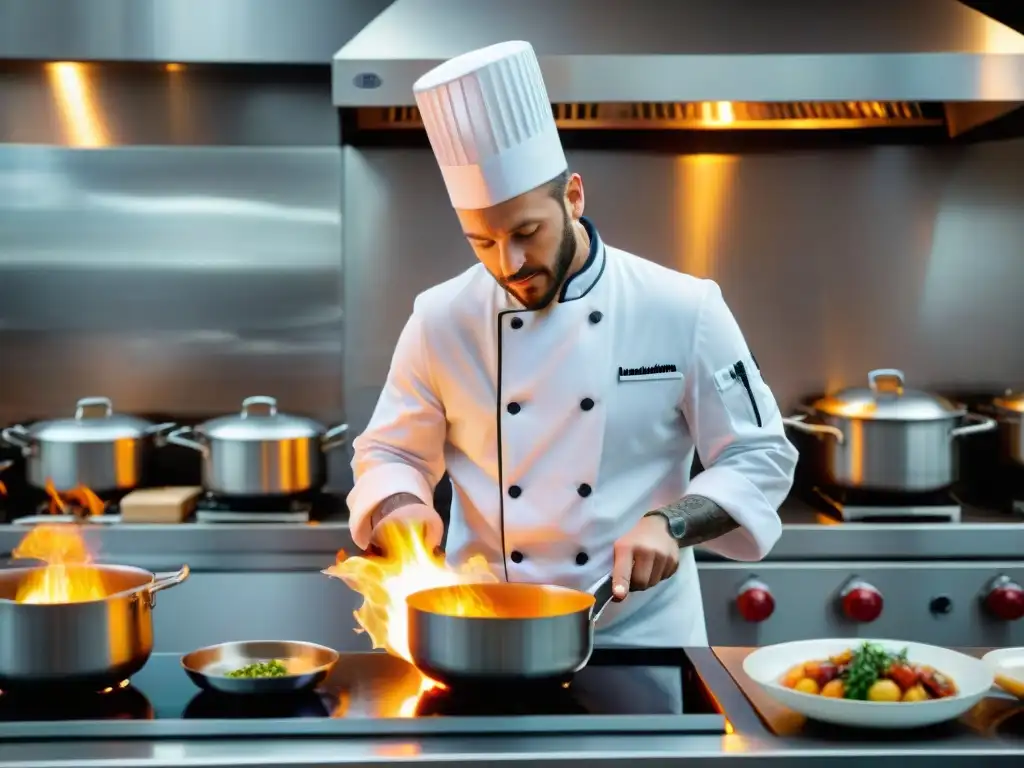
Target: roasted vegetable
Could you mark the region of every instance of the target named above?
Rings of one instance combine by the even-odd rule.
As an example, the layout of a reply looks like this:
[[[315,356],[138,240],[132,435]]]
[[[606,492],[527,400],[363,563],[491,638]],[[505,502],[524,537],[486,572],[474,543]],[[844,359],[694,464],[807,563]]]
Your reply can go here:
[[[952,696],[957,693],[956,687],[952,680],[946,676],[930,667],[923,666],[919,669],[921,683],[928,693],[935,698],[944,698]]]
[[[256,662],[235,670],[228,672],[226,676],[232,678],[261,678],[282,677],[287,675],[287,669],[284,663],[278,660],[271,660],[263,662]]]
[[[804,665],[804,672],[803,676],[813,679],[820,689],[830,682],[839,676],[839,671],[837,666],[830,661],[820,662],[812,661]]]
[[[889,666],[886,676],[891,679],[899,686],[901,690],[906,691],[915,686],[919,680],[919,673],[913,666],[907,663],[899,662],[895,662]]]
[[[821,690],[819,694],[827,698],[845,698],[845,689],[843,681],[839,679],[835,679],[827,683]]]
[[[897,702],[901,700],[902,696],[902,692],[899,686],[893,681],[889,679],[878,679],[868,689],[866,697],[868,701],[877,702]]]
[[[864,643],[856,648],[847,650],[823,660],[808,660],[789,669],[779,682],[786,687],[807,694],[874,702],[919,702],[956,695],[956,685],[949,677],[926,665],[915,664],[908,661],[906,649],[899,653],[892,653],[873,643]]]

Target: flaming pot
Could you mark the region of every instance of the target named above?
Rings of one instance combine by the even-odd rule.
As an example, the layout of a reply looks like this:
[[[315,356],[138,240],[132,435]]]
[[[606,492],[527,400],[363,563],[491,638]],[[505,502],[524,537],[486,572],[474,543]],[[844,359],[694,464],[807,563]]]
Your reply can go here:
[[[147,663],[153,648],[152,612],[157,592],[182,583],[190,573],[186,564],[175,574],[159,577],[144,569],[114,565],[65,566],[72,578],[76,569],[99,570],[107,595],[104,599],[78,603],[32,604],[14,602],[19,586],[31,573],[45,566],[0,569],[0,690],[34,690],[49,687],[99,691],[127,680]]]
[[[155,425],[144,419],[114,412],[111,400],[103,396],[78,400],[73,418],[37,422],[29,427],[18,425],[3,429],[0,436],[5,443],[21,449],[26,461],[27,481],[38,488],[46,488],[50,482],[58,493],[84,487],[98,494],[131,490],[143,484],[150,465],[151,454],[162,434],[177,425],[171,424]]]
[[[413,663],[423,674],[448,686],[565,681],[588,664],[593,650],[594,625],[612,598],[612,577],[609,573],[585,592],[557,586],[503,582],[433,588],[414,593],[407,598],[410,654]],[[459,615],[449,609],[469,588],[494,611],[488,616]]]

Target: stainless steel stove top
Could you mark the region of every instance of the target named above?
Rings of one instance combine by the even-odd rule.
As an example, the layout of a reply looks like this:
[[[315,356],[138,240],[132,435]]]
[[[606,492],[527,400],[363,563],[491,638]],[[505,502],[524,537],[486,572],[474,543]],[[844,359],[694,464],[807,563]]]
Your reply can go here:
[[[845,522],[941,522],[960,523],[962,514],[962,505],[950,493],[931,498],[911,498],[903,499],[881,498],[877,501],[858,499],[841,500],[840,496],[819,489],[814,494],[825,512]]]

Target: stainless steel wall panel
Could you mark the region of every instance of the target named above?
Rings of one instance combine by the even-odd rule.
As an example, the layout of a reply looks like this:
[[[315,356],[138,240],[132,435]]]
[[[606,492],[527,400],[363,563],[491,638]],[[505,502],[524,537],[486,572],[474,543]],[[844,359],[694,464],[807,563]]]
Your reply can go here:
[[[324,67],[300,66],[227,66],[132,64],[101,64],[74,62],[0,62],[0,143],[46,144],[88,149],[134,145],[263,146],[338,146],[338,117],[329,103],[329,71]]]
[[[570,165],[584,175],[588,211],[608,242],[665,265],[718,280],[781,404],[789,408],[802,396],[829,387],[863,383],[870,368],[899,366],[916,387],[1024,386],[1024,315],[1018,302],[1024,288],[1024,141],[957,147],[879,147],[844,151],[682,156],[604,151],[570,153]],[[423,150],[345,148],[345,304],[347,316],[345,359],[348,418],[357,432],[364,428],[387,371],[393,346],[417,293],[473,264],[473,255],[462,237],[431,153]]]
[[[328,418],[339,418],[341,408],[340,149],[262,149],[140,148],[83,152],[59,148],[0,146],[0,421],[66,412],[77,396],[107,394],[121,410],[202,413],[236,410],[242,397],[257,393],[277,395],[284,406]]]
[[[306,63],[329,64],[335,51],[389,4],[390,0],[0,0],[0,58],[44,60],[89,60],[239,63]]]
[[[0,184],[0,423],[66,415],[76,399],[89,393],[110,396],[119,410],[201,417],[237,410],[243,397],[254,394],[274,395],[284,408],[333,422],[342,418],[341,167],[337,117],[330,104],[327,67],[219,67],[0,63],[0,143]],[[331,455],[332,479],[347,461],[341,450]]]

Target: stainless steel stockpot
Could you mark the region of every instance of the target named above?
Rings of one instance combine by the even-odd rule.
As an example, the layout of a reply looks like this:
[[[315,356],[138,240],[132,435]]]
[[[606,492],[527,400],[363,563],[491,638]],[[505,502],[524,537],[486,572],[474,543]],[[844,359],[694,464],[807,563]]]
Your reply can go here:
[[[327,429],[314,420],[279,412],[275,398],[264,396],[255,396],[244,399],[239,413],[214,419],[197,426],[178,429],[167,435],[167,442],[196,450],[203,455],[202,482],[206,491],[233,496],[286,495],[318,490],[326,483],[326,452],[346,444],[347,425],[343,424]]]
[[[5,443],[20,448],[26,460],[27,482],[39,488],[45,488],[49,482],[59,492],[85,487],[97,493],[127,491],[145,484],[153,452],[163,434],[177,426],[171,423],[154,424],[144,419],[114,412],[112,401],[105,397],[81,398],[76,404],[75,417],[37,422],[27,427],[18,425],[2,429],[0,437]]]
[[[944,489],[958,480],[959,466],[957,444],[960,438],[993,430],[997,427],[995,419],[968,413],[966,408],[934,394],[905,388],[905,375],[895,368],[869,371],[867,387],[845,389],[816,401],[802,414],[783,419],[787,427],[822,438],[824,481],[829,485],[867,491],[920,493]]]
[[[19,603],[15,601],[19,586],[33,573],[46,566],[0,568],[0,690],[35,689],[42,687],[81,688],[98,691],[126,680],[146,664],[153,650],[153,612],[156,592],[183,583],[190,573],[186,564],[176,573],[161,578],[144,569],[114,565],[65,565],[66,577],[73,578],[75,570],[88,569],[99,571],[107,596],[101,600],[67,603]]]

